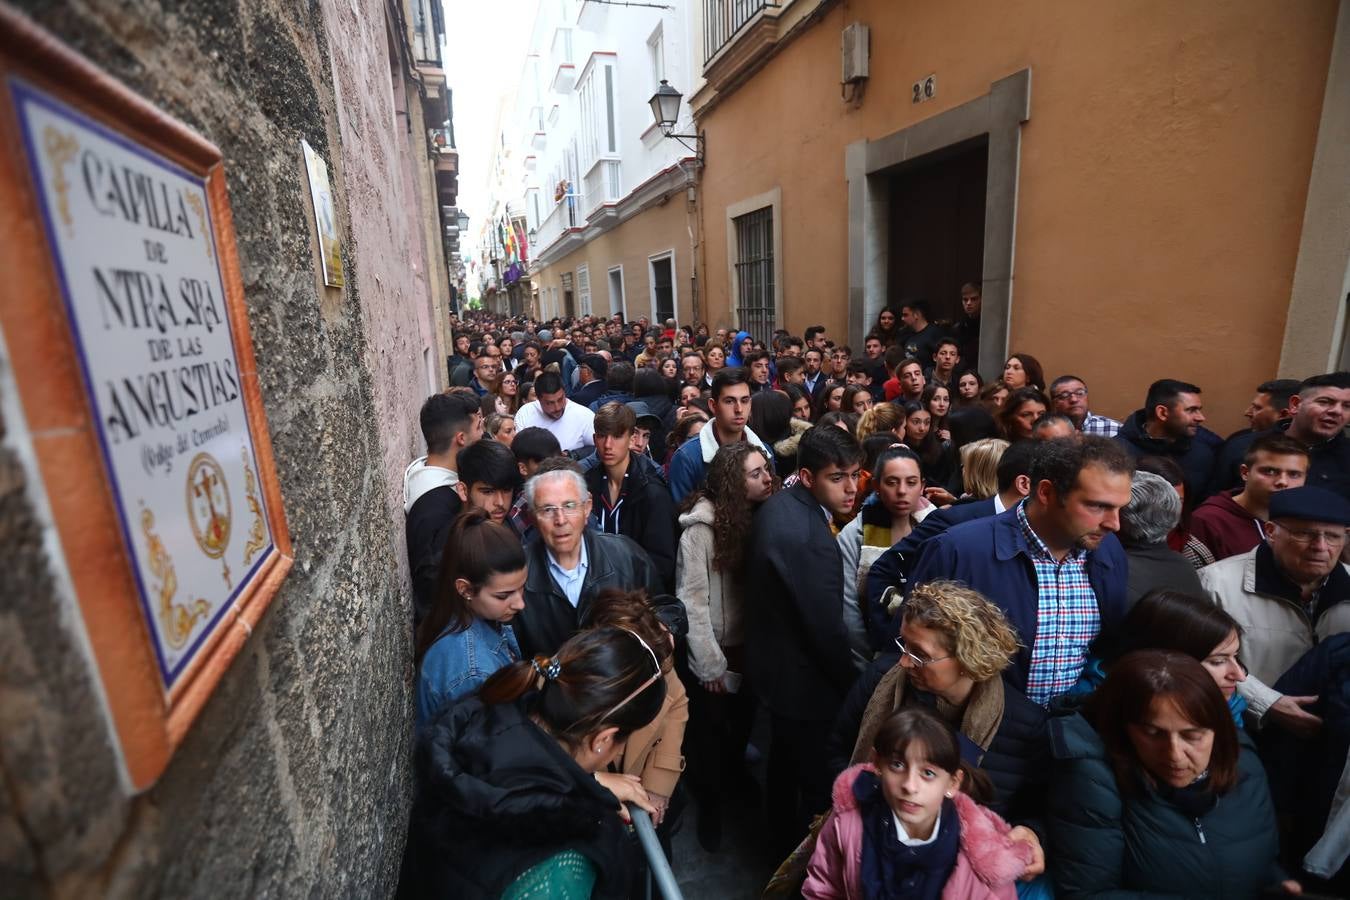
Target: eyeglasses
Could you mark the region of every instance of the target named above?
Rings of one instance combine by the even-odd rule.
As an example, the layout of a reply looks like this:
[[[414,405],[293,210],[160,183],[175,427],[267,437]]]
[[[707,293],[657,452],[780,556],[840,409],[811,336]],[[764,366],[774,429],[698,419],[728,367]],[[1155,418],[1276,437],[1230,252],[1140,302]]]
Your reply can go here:
[[[654,666],[654,673],[637,688],[604,715],[600,721],[604,722],[662,677],[661,666],[653,650],[643,638],[634,631],[624,628],[619,629],[625,631],[634,637],[650,655]]]
[[[1290,540],[1297,544],[1310,545],[1320,539],[1328,545],[1334,545],[1343,544],[1346,540],[1346,533],[1344,529],[1331,530],[1309,529],[1295,529],[1279,526],[1283,530]]]
[[[1087,390],[1081,389],[1068,390],[1057,392],[1052,395],[1054,400],[1063,401],[1074,399],[1084,399],[1087,395]]]
[[[901,638],[897,637],[894,642],[899,649],[903,657],[908,657],[917,668],[922,668],[927,665],[953,658],[951,655],[938,658],[926,658],[909,651],[903,642]]]
[[[577,501],[568,501],[560,505],[551,505],[538,508],[535,512],[537,518],[557,519],[563,517],[570,519],[575,518],[582,512],[583,504]]]

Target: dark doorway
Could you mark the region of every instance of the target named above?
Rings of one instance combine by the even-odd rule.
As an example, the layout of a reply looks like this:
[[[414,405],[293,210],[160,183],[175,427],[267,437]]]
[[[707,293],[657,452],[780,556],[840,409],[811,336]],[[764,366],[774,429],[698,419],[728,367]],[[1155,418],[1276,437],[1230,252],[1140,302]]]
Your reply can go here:
[[[665,320],[675,318],[672,257],[668,256],[651,260],[652,284],[655,324],[664,326]]]
[[[960,286],[965,282],[982,278],[987,166],[987,141],[983,139],[921,157],[896,170],[890,181],[890,225],[888,303],[898,307],[905,299],[922,298],[930,302],[934,321],[953,322],[960,316]]]
[[[571,318],[575,317],[574,292],[569,288],[564,290],[564,317]]]

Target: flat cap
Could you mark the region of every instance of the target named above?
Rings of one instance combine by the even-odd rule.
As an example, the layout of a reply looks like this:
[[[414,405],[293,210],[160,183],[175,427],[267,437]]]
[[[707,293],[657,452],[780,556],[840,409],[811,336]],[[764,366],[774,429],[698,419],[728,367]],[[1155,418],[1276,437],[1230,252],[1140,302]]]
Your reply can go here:
[[[1334,492],[1314,486],[1301,486],[1276,492],[1271,496],[1269,519],[1275,520],[1288,518],[1350,526],[1350,502]]]

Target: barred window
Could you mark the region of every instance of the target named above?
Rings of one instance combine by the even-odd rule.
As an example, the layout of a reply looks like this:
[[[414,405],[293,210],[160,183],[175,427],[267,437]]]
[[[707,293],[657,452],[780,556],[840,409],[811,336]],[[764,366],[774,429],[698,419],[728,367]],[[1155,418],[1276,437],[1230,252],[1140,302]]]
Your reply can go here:
[[[772,207],[765,207],[733,219],[736,231],[737,250],[736,269],[738,289],[737,304],[737,320],[741,329],[749,332],[757,338],[767,340],[776,327],[773,240],[773,218]]]

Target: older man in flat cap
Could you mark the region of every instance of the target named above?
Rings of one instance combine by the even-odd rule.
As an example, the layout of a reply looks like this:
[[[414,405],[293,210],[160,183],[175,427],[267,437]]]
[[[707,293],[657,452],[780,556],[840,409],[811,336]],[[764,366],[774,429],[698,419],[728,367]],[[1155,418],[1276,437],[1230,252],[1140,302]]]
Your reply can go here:
[[[1212,599],[1243,627],[1241,655],[1253,678],[1269,686],[1317,642],[1335,634],[1350,631],[1350,568],[1340,562],[1350,520],[1350,503],[1338,494],[1320,487],[1304,486],[1277,492],[1270,499],[1269,520],[1264,525],[1266,541],[1248,552],[1224,559],[1200,570],[1200,581]],[[1242,689],[1253,712],[1260,716],[1270,711],[1296,731],[1317,727],[1317,719],[1297,708],[1315,699],[1286,697],[1255,683]]]

